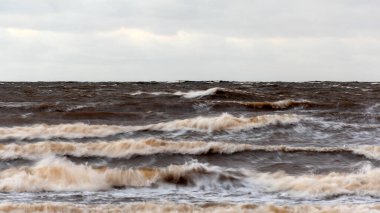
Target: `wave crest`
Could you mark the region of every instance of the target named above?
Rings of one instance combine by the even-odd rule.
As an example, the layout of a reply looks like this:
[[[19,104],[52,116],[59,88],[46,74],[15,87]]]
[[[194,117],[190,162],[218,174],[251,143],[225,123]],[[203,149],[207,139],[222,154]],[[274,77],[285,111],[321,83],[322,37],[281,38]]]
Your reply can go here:
[[[6,160],[9,159],[17,159],[21,158],[28,159],[38,159],[52,155],[66,155],[78,157],[87,157],[91,156],[113,158],[129,158],[135,156],[139,156],[161,154],[180,154],[197,155],[213,153],[222,154],[232,154],[237,152],[250,151],[281,152],[287,153],[296,152],[334,153],[345,152],[363,156],[369,159],[380,160],[380,147],[366,145],[362,146],[344,147],[310,147],[308,146],[302,147],[282,145],[260,145],[220,142],[190,141],[170,141],[150,138],[148,139],[138,139],[140,140],[127,139],[111,142],[102,141],[98,142],[77,143],[75,142],[59,142],[49,141],[33,143],[19,144],[15,143],[0,145],[0,159]]]
[[[14,138],[19,139],[33,139],[37,138],[41,139],[58,138],[72,138],[95,137],[105,137],[107,136],[125,132],[128,128],[122,126],[110,125],[90,125],[82,123],[75,123],[73,124],[58,124],[56,125],[40,124],[28,126],[4,127],[0,127],[0,139],[10,139]]]
[[[174,95],[181,96],[185,98],[191,99],[202,98],[208,96],[230,97],[235,97],[233,98],[240,97],[249,97],[253,94],[251,93],[246,91],[240,90],[223,88],[219,87],[213,87],[215,88],[211,88],[204,90],[192,90],[188,92],[183,92],[179,91],[174,93]]]
[[[204,188],[211,188],[228,186],[247,187],[254,189],[258,187],[262,190],[269,192],[280,192],[284,195],[300,197],[320,197],[342,195],[363,195],[380,196],[380,178],[380,168],[363,168],[362,171],[351,173],[332,173],[316,175],[310,174],[294,175],[290,175],[284,172],[266,173],[251,171],[244,169],[229,169],[193,162],[181,165],[171,165],[167,167],[159,168],[120,169],[104,167],[96,168],[85,165],[79,165],[65,159],[53,157],[49,157],[40,161],[33,166],[7,169],[0,172],[0,192],[27,192],[50,191],[87,191],[108,190],[113,188],[126,187],[141,187],[160,186],[167,184],[173,184],[177,186],[196,186]]]
[[[210,89],[200,90],[193,90],[186,92],[181,91],[173,92],[162,91],[156,92],[151,92],[137,91],[133,93],[128,93],[133,96],[144,95],[152,95],[156,96],[165,95],[169,95],[180,96],[184,98],[191,99],[201,98],[207,96],[211,96],[215,95],[219,93],[225,93],[238,94],[236,95],[243,94],[251,94],[247,92],[240,90],[232,90],[224,88],[218,87],[208,88]]]
[[[175,131],[188,130],[204,132],[209,132],[229,130],[240,130],[250,128],[256,128],[276,124],[286,124],[297,123],[303,117],[295,114],[283,114],[263,115],[249,118],[233,116],[227,113],[222,114],[222,115],[214,117],[203,117],[201,116],[193,118],[165,122],[140,126],[128,126],[106,125],[91,125],[82,123],[64,124],[53,125],[41,124],[29,126],[4,127],[0,127],[0,139],[32,139],[67,138],[71,139],[75,138],[94,137],[105,137],[113,135],[136,131],[147,131],[151,130],[156,131]]]
[[[303,116],[292,114],[282,114],[264,115],[253,117],[248,118],[242,117],[236,117],[231,115],[227,113],[225,113],[220,116],[214,117],[203,117],[201,116],[194,118],[180,120],[176,120],[172,121],[149,125],[142,127],[141,126],[141,130],[157,130],[164,131],[185,130],[189,130],[206,132],[210,132],[232,130],[240,130],[245,129],[262,127],[270,125],[279,124],[291,124],[299,122]]]
[[[236,102],[239,104],[249,107],[253,108],[266,109],[286,109],[294,107],[306,107],[317,106],[318,104],[312,102],[307,100],[300,100],[284,99],[286,100],[282,100],[273,102]]]
[[[219,91],[225,91],[226,89],[218,87],[214,87],[216,88],[212,88],[205,90],[200,90],[185,92],[181,92],[179,91],[174,93],[174,95],[181,96],[185,98],[191,99],[196,98],[200,98],[205,96],[214,95]]]
[[[28,192],[51,191],[87,191],[108,190],[112,188],[127,187],[147,187],[158,184],[197,185],[200,183],[203,176],[212,183],[219,183],[222,181],[231,181],[238,179],[237,174],[231,174],[209,166],[195,162],[183,165],[172,165],[162,168],[119,169],[107,168],[108,167],[95,168],[85,165],[77,165],[70,161],[61,158],[49,157],[40,161],[33,166],[7,169],[0,172],[0,192]]]
[[[334,172],[326,174],[316,175],[289,175],[284,172],[266,173],[253,173],[251,177],[254,182],[266,187],[266,190],[277,192],[279,191],[290,196],[305,197],[320,197],[342,195],[350,195],[354,194],[361,195],[366,195],[379,196],[380,186],[380,182],[379,178],[380,173],[380,169],[376,168],[364,168],[360,171],[355,173],[338,173]]]
[[[237,144],[218,142],[188,141],[180,141],[180,142],[160,140],[151,138],[152,139],[132,140],[123,140],[112,142],[90,142],[86,143],[64,142],[49,142],[51,141],[22,144],[12,144],[0,145],[0,159],[15,159],[19,158],[34,159],[39,159],[51,155],[68,155],[78,157],[98,156],[112,158],[129,158],[136,155],[151,155],[160,153],[181,154],[201,154],[210,153],[229,154],[241,151],[251,150],[254,146],[246,144]]]

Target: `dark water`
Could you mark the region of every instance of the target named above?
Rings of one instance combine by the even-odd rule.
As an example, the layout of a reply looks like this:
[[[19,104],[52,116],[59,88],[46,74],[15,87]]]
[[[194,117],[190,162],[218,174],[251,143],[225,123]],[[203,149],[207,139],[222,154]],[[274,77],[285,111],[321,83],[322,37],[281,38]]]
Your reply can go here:
[[[270,202],[276,204],[345,204],[350,203],[373,204],[379,201],[380,187],[380,83],[349,83],[327,82],[292,83],[191,82],[167,83],[91,83],[58,82],[52,83],[0,83],[0,159],[0,202],[32,203],[37,202],[56,202],[90,204],[117,204],[144,201],[186,203],[202,203],[217,202],[261,204]]]

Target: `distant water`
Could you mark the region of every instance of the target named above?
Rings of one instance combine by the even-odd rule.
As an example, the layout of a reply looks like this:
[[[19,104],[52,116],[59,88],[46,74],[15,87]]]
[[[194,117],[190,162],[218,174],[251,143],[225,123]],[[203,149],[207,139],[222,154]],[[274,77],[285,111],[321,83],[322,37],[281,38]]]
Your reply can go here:
[[[380,83],[349,83],[327,82],[292,83],[191,82],[169,83],[89,83],[56,82],[52,83],[0,83],[0,212],[169,212],[337,212],[380,212],[380,149]]]

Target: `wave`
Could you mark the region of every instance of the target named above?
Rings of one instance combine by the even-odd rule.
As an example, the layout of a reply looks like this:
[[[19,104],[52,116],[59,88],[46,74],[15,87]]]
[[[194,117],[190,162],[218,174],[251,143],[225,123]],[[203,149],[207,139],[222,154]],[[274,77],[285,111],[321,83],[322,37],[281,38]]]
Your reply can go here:
[[[94,137],[105,137],[113,135],[136,131],[171,131],[186,130],[204,132],[227,131],[234,131],[252,128],[257,128],[277,124],[290,124],[299,122],[302,116],[291,114],[282,114],[264,115],[253,117],[236,117],[226,113],[222,114],[222,115],[214,117],[203,117],[201,116],[193,118],[172,121],[140,126],[128,126],[106,125],[91,125],[82,123],[64,124],[53,125],[41,124],[29,126],[3,127],[0,128],[0,139],[32,139],[67,138],[71,139],[75,138]]]
[[[198,98],[210,95],[212,95],[216,94],[217,91],[222,91],[227,90],[227,89],[216,87],[215,88],[211,88],[206,90],[200,90],[185,92],[180,91],[174,92],[163,92],[165,91],[157,92],[151,92],[137,91],[133,93],[128,93],[133,96],[144,95],[152,95],[156,96],[165,95],[182,96],[182,97],[191,99],[194,98]]]
[[[260,101],[256,102],[252,101],[227,101],[229,100],[223,101],[214,101],[210,102],[215,106],[220,107],[227,107],[236,106],[236,105],[245,107],[250,108],[258,109],[277,110],[283,110],[287,109],[300,107],[305,108],[315,107],[322,106],[327,106],[326,104],[316,103],[308,100],[284,99],[285,100],[273,101],[275,102],[267,101]]]
[[[306,100],[298,100],[287,99],[278,101],[272,102],[234,102],[241,105],[252,108],[265,109],[285,109],[297,107],[309,107],[318,106],[319,104]]]
[[[244,151],[255,151],[278,152],[304,152],[327,153],[340,153],[344,152],[351,153],[355,155],[363,156],[369,159],[380,160],[380,146],[372,145],[358,145],[354,146],[334,147],[312,147],[308,146],[302,147],[298,146],[276,145],[263,146],[255,145],[250,145],[246,144]]]
[[[246,151],[284,152],[286,153],[295,152],[335,153],[346,152],[365,157],[369,159],[380,160],[380,147],[367,145],[362,146],[342,147],[301,147],[282,145],[262,145],[244,144],[220,142],[190,141],[170,141],[151,138],[147,139],[138,139],[140,140],[127,139],[111,142],[104,141],[98,142],[79,143],[71,142],[58,142],[50,141],[22,144],[15,143],[0,145],[0,159],[6,160],[13,159],[40,159],[52,155],[64,155],[78,157],[89,157],[91,156],[113,158],[130,158],[134,156],[143,156],[159,154],[182,154],[195,155],[210,154],[214,153],[219,154],[231,154]]]
[[[221,203],[185,204],[162,201],[160,202],[141,202],[122,204],[97,204],[87,205],[83,204],[61,203],[54,202],[42,203],[0,203],[0,212],[7,212],[11,213],[22,212],[28,213],[33,212],[70,212],[85,213],[90,212],[94,213],[113,212],[156,212],[160,213],[169,212],[184,213],[188,212],[195,213],[222,212],[227,213],[242,212],[261,213],[265,212],[270,213],[287,213],[304,212],[315,213],[338,212],[354,212],[359,213],[376,212],[380,212],[380,205],[372,204],[347,204],[323,205],[309,204],[287,205],[265,204],[233,203]]]
[[[36,103],[34,102],[0,102],[0,108],[19,108],[28,107],[36,105]]]
[[[29,111],[46,112],[69,112],[82,109],[89,108],[93,108],[102,103],[98,102],[88,103],[82,104],[78,104],[59,102],[0,102],[0,108],[4,108],[4,110],[8,110],[13,109]]]
[[[370,159],[380,160],[380,146],[370,145],[363,145],[361,146],[357,146],[353,148],[347,148],[353,153],[358,155],[362,155]]]
[[[254,149],[254,146],[247,144],[238,144],[218,142],[188,141],[184,141],[178,142],[161,140],[150,138],[152,139],[132,140],[123,140],[112,142],[93,142],[85,143],[63,142],[49,142],[51,141],[22,144],[11,143],[13,144],[0,145],[0,159],[16,159],[20,158],[33,159],[39,159],[51,155],[68,155],[78,157],[82,157],[95,156],[113,158],[129,158],[138,155],[152,155],[161,153],[178,154],[191,154],[195,155],[211,153],[227,154]]]
[[[128,128],[123,126],[109,125],[90,125],[82,123],[75,123],[73,124],[60,124],[56,125],[40,124],[28,126],[2,127],[0,129],[0,139],[33,139],[66,138],[72,138],[95,137],[104,137],[108,136],[122,133],[128,130]]]
[[[221,182],[230,182],[239,179],[238,174],[225,171],[222,172],[219,168],[209,166],[195,162],[182,165],[172,165],[162,168],[117,169],[104,167],[98,168],[91,167],[83,164],[79,165],[62,158],[52,157],[48,157],[40,161],[33,166],[27,167],[12,168],[0,171],[0,192],[29,192],[52,191],[89,191],[108,190],[113,188],[128,187],[147,187],[162,184],[189,185],[198,185],[202,183],[202,179],[209,180],[208,184],[224,184]]]
[[[157,130],[164,131],[187,130],[206,132],[225,131],[231,130],[232,131],[263,127],[270,125],[281,124],[291,124],[299,122],[301,120],[302,116],[294,114],[280,114],[264,115],[252,117],[236,117],[231,115],[227,113],[225,113],[220,116],[214,117],[203,117],[201,116],[194,118],[178,120],[143,126],[145,127],[140,127],[140,130]]]
[[[285,195],[300,197],[320,197],[346,195],[361,195],[380,196],[380,182],[379,178],[380,172],[380,168],[363,168],[361,171],[353,173],[338,173],[334,172],[326,174],[320,175],[306,174],[308,175],[289,175],[284,172],[266,173],[251,173],[252,181],[264,187],[266,191],[273,192],[282,192],[283,197]]]
[[[137,92],[129,93],[128,93],[129,95],[136,96],[144,94],[157,96],[164,95],[173,95],[173,93],[169,92],[149,92],[139,91],[135,91]]]
[[[88,191],[109,190],[113,188],[130,187],[141,187],[164,186],[168,184],[178,186],[186,186],[199,187],[203,189],[207,189],[239,187],[249,188],[266,192],[281,192],[282,196],[301,197],[328,197],[342,195],[361,195],[380,196],[380,168],[364,168],[360,171],[352,173],[332,173],[317,175],[312,174],[296,175],[290,175],[284,172],[266,173],[251,171],[244,169],[228,169],[201,163],[193,162],[181,165],[171,165],[167,167],[159,168],[122,169],[102,167],[97,168],[81,164],[76,164],[63,158],[49,157],[40,161],[33,166],[6,169],[0,172],[0,192],[28,192],[51,191]]]
[[[218,94],[237,95],[237,96],[242,95],[247,95],[251,94],[251,93],[241,90],[234,90],[218,87],[213,87],[215,88],[211,88],[204,90],[193,90],[186,92],[179,91],[175,92],[167,92],[163,91],[159,92],[149,92],[137,91],[133,93],[129,93],[130,95],[135,96],[146,94],[147,95],[152,95],[156,96],[165,95],[180,96],[184,98],[191,99],[193,99],[200,98],[208,96],[213,96]]]
[[[227,89],[216,87],[215,88],[211,88],[206,90],[199,90],[186,92],[182,92],[178,91],[179,92],[174,93],[175,95],[182,96],[182,97],[191,99],[196,98],[200,98],[205,96],[212,95],[216,94],[218,91],[223,91]]]
[[[235,98],[243,95],[248,97],[251,93],[241,90],[233,90],[219,87],[216,87],[212,88],[204,90],[192,90],[188,92],[183,92],[179,91],[174,93],[174,95],[181,96],[184,98],[193,99],[200,98],[208,96],[220,95],[223,96],[230,96]]]

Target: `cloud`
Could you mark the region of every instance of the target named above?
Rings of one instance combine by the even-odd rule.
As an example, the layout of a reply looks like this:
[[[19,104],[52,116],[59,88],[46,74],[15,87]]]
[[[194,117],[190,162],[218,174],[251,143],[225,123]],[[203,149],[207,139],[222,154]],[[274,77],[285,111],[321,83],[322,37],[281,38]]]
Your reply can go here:
[[[64,1],[42,0],[0,0],[0,61],[2,65],[0,72],[3,80],[187,80],[245,80],[260,81],[347,80],[379,80],[380,30],[377,26],[380,16],[375,9],[380,6],[380,2],[371,0],[358,1],[346,0],[331,1],[323,0],[296,0],[276,1],[240,0],[236,1],[218,0],[197,0],[191,1],[179,0],[142,1],[70,0]]]

